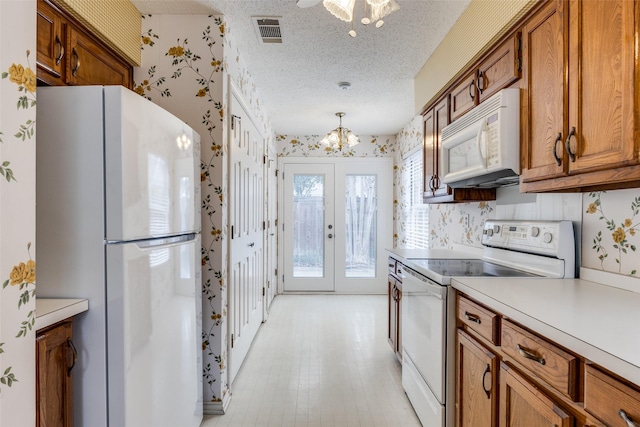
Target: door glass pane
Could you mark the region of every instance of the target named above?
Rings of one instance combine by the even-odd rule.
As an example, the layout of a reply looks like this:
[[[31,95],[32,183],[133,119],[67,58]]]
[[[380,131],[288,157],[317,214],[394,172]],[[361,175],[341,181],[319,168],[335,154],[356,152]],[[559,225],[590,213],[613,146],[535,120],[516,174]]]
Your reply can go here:
[[[293,178],[293,216],[294,220],[293,231],[293,277],[324,277],[324,175],[315,175],[295,174]]]
[[[346,227],[345,231],[346,277],[375,277],[376,269],[377,204],[377,188],[376,175],[347,175],[345,193],[346,197],[345,204],[345,219]]]

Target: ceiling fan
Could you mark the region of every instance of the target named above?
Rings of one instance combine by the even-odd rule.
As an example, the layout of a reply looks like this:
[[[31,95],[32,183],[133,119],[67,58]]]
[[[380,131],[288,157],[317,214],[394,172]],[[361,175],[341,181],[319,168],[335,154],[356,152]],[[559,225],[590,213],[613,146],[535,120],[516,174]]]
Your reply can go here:
[[[352,27],[348,34],[353,37],[357,36],[354,27],[353,29],[354,13],[357,0],[296,0],[297,6],[301,8],[308,8],[314,6],[322,1],[325,8],[332,14],[339,19],[352,23]],[[363,0],[363,4],[364,15],[360,22],[364,25],[375,23],[375,28],[380,28],[384,23],[383,18],[396,11],[400,8],[398,4],[395,0]]]

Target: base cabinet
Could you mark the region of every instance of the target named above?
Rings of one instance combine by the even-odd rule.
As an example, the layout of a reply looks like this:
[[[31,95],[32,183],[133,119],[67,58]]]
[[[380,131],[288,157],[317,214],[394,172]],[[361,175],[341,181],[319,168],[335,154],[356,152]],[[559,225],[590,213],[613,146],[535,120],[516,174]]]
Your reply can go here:
[[[456,425],[460,427],[496,427],[498,418],[498,382],[499,360],[498,356],[461,330],[457,330],[457,347],[456,352],[458,372],[456,386]]]
[[[505,363],[501,363],[500,378],[500,427],[528,426],[533,427],[570,427],[574,426],[574,418],[559,407],[553,400],[543,393],[533,384]]]
[[[634,422],[640,419],[640,388],[609,375],[582,357],[563,348],[537,333],[521,326],[499,313],[461,294],[457,294],[456,305],[456,372],[455,427],[594,427],[613,426],[628,427],[620,413],[622,409],[626,416]]]
[[[72,340],[72,320],[66,320],[36,332],[36,427],[73,427],[73,381],[72,372],[77,356]]]
[[[402,359],[401,324],[402,281],[401,277],[403,265],[398,261],[390,257],[389,262],[388,291],[388,341],[400,362]]]

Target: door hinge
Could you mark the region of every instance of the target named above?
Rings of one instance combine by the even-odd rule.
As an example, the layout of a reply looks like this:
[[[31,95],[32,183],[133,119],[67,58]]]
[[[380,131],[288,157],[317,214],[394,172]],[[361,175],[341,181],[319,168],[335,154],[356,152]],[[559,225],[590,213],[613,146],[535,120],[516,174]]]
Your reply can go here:
[[[276,169],[275,171],[275,175],[277,178],[278,174],[278,169]]]
[[[266,223],[267,222],[263,221],[263,231],[266,230]]]
[[[241,117],[236,115],[232,115],[231,118],[231,129],[234,130],[235,128],[235,121],[237,120],[241,120]]]
[[[266,289],[264,286],[262,289],[262,296],[264,297],[266,294]]]
[[[284,274],[282,277],[282,281],[284,284],[285,279]]]
[[[522,62],[522,57],[519,57],[518,60],[518,70],[521,71],[522,71],[522,66],[523,60]]]
[[[277,279],[278,270],[276,267],[274,274],[276,277]]]
[[[263,155],[263,164],[266,164],[267,162],[267,156],[265,155]]]
[[[234,334],[231,334],[231,348],[234,348]]]
[[[278,219],[275,219],[274,222],[274,224],[277,228],[278,223]]]
[[[235,226],[231,225],[231,239],[235,238],[234,237],[234,227]]]

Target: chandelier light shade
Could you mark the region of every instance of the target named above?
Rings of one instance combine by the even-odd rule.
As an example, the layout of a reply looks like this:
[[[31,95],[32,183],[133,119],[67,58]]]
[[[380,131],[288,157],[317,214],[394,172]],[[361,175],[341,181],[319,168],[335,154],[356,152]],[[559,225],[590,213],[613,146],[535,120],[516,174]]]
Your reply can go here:
[[[355,3],[356,0],[324,0],[323,4],[326,9],[337,18],[347,22],[351,22],[353,18],[353,15]]]
[[[367,25],[374,22],[376,28],[380,28],[384,23],[383,18],[400,9],[400,7],[395,0],[323,0],[323,4],[326,9],[336,17],[344,21],[353,23],[349,33],[352,37],[356,37],[356,32],[353,26],[355,5],[357,1],[362,1],[363,5],[362,9],[365,13],[360,23]]]
[[[342,126],[342,118],[346,114],[343,112],[339,112],[335,115],[339,117],[339,126],[335,129],[328,133],[321,141],[321,143],[330,147],[341,151],[344,146],[348,147],[352,147],[356,145],[360,142],[357,136],[353,134],[351,130]]]

